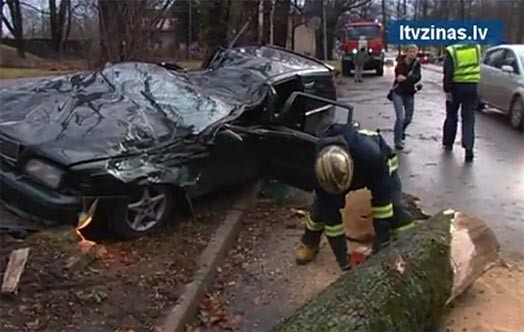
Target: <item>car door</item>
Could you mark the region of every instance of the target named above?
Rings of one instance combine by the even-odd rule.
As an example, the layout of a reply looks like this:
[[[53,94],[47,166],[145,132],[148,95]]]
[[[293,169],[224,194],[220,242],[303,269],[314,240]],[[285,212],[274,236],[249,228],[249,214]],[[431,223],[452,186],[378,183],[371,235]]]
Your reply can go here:
[[[512,73],[502,72],[500,81],[499,86],[499,93],[497,97],[497,104],[500,109],[508,113],[514,92],[518,84],[519,76],[521,75],[519,66],[517,56],[514,51],[510,49],[506,49],[503,58],[502,65],[506,65],[512,67],[513,71]]]
[[[336,87],[334,77],[331,72],[324,72],[320,73],[313,73],[300,75],[303,83],[305,93],[318,96],[332,100],[336,100],[337,98]],[[305,100],[305,112],[310,115],[307,116],[304,131],[311,134],[315,134],[315,128],[317,123],[325,116],[329,116],[334,117],[336,109],[332,105],[324,103],[325,102],[314,100]]]
[[[504,48],[495,48],[487,51],[483,59],[483,62],[481,66],[480,80],[478,86],[478,90],[480,97],[482,101],[493,106],[497,107],[495,104],[497,99],[498,91],[498,84],[497,79],[500,78],[501,70],[497,67],[500,67],[503,59],[504,52]]]
[[[330,108],[336,106],[348,109],[348,120],[351,116],[351,107],[317,96],[300,92],[293,92],[275,118],[272,124],[256,131],[257,141],[257,152],[264,164],[264,170],[266,175],[279,181],[303,190],[310,191],[314,188],[315,179],[314,174],[314,163],[318,138],[310,133],[304,131],[307,119],[312,116],[318,117],[320,112],[328,117]],[[309,110],[304,107],[312,101],[323,102],[317,109]],[[332,107],[325,107],[327,105]]]

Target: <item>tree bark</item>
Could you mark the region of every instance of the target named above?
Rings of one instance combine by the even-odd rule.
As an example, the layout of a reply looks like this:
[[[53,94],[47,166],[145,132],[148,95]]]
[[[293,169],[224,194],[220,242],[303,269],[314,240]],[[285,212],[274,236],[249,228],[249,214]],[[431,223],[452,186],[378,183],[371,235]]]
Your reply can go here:
[[[3,21],[4,15],[3,17],[4,0],[0,0],[0,45],[2,44],[3,32]]]
[[[23,19],[21,11],[20,2],[19,0],[7,0],[7,4],[10,11],[12,25],[11,26],[4,16],[3,21],[13,35],[16,43],[17,52],[17,56],[21,58],[25,58],[25,53],[23,31]]]
[[[291,2],[290,0],[277,0],[275,7],[275,11],[274,18],[275,16],[274,31],[274,41],[273,39],[274,44],[282,47],[286,47],[287,42],[289,17],[289,13]]]
[[[263,19],[262,44],[267,44],[270,42],[271,28],[271,22],[272,2],[271,0],[261,0],[264,1],[264,4]]]
[[[288,332],[293,331],[407,331],[420,331],[435,327],[444,313],[447,305],[476,279],[497,262],[499,246],[493,233],[482,220],[449,210],[440,213],[421,223],[400,239],[358,267],[346,273],[317,296],[275,327],[274,331]]]
[[[524,0],[521,0],[520,3],[520,20],[520,24],[518,24],[518,35],[517,42],[521,44],[524,44]]]

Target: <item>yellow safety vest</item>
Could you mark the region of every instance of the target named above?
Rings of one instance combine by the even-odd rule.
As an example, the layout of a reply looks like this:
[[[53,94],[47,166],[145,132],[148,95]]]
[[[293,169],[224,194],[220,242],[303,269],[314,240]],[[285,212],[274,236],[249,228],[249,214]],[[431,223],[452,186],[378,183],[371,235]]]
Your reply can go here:
[[[480,45],[451,45],[446,48],[452,58],[454,69],[453,77],[452,81],[458,83],[477,83],[480,78],[480,73],[481,51]]]

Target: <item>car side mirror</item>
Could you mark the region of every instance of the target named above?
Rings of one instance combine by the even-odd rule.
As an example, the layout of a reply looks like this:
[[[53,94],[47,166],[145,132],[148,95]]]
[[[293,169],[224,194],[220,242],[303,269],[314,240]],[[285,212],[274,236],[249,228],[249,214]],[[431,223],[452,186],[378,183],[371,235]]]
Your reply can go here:
[[[501,68],[502,71],[508,73],[514,73],[514,68],[512,66],[508,65],[503,65]]]

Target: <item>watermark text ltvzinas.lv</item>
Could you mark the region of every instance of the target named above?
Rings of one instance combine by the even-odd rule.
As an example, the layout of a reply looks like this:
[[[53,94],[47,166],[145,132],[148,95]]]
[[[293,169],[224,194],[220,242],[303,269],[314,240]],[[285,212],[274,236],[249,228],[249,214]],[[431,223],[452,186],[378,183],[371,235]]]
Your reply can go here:
[[[479,44],[495,44],[503,40],[503,23],[499,20],[487,20],[485,21],[397,21],[391,23],[389,30],[389,42],[402,44],[409,43],[443,45],[459,42],[473,42]]]

